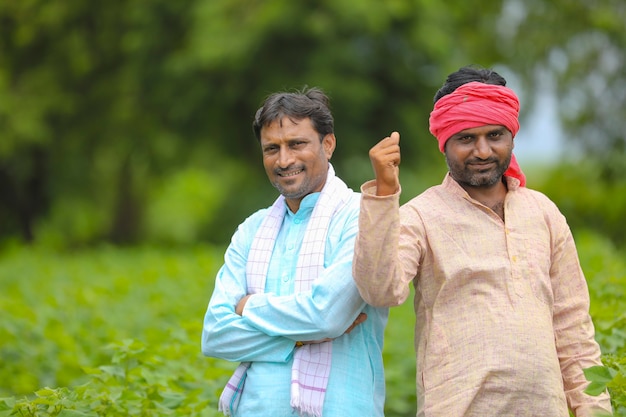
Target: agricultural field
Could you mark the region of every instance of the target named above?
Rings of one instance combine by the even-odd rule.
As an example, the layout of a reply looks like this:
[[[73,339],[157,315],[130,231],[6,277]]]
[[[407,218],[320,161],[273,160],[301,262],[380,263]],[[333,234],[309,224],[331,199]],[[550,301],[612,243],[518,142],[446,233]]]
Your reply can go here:
[[[195,246],[186,248],[168,249],[151,247],[125,248],[106,247],[64,253],[38,248],[4,249],[0,260],[0,416],[218,416],[216,402],[223,386],[236,364],[204,357],[200,353],[200,337],[203,315],[211,293],[214,276],[222,260],[223,247]],[[590,389],[601,390],[609,386],[617,416],[626,415],[626,256],[598,235],[582,233],[576,235],[582,264],[587,276],[592,300],[591,310],[606,367],[590,370],[588,378],[594,381]],[[415,416],[415,361],[412,344],[414,319],[411,302],[403,305],[392,309],[385,342],[385,360],[387,387],[386,415],[390,417]]]

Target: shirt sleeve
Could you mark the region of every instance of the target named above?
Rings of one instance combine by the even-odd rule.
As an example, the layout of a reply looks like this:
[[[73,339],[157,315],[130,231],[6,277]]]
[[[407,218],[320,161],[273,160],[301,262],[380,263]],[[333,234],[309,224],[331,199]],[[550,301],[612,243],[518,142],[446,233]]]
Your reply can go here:
[[[234,361],[257,361],[284,362],[290,359],[294,349],[294,341],[284,337],[271,336],[250,325],[248,321],[235,313],[235,307],[239,300],[246,295],[246,260],[249,249],[246,228],[240,226],[226,251],[224,264],[217,275],[213,292],[204,319],[201,343],[203,355]]]
[[[355,238],[358,225],[358,211],[353,209],[353,214],[339,225],[330,227],[343,227],[340,241],[326,244],[333,253],[326,253],[327,265],[323,272],[314,282],[310,291],[289,295],[279,296],[269,293],[254,294],[248,300],[243,311],[244,324],[251,326],[269,336],[283,336],[293,340],[306,341],[340,337],[365,307],[365,303],[360,296],[352,277],[352,264]]]
[[[410,293],[410,283],[416,275],[417,271],[418,248],[416,246],[418,240],[411,236],[411,229],[407,227],[401,234],[399,199],[401,191],[389,196],[375,196],[375,181],[369,181],[362,186],[361,208],[359,220],[359,232],[356,239],[353,269],[354,279],[361,295],[367,303],[377,307],[384,307],[400,305],[406,300]],[[405,267],[400,261],[400,251],[408,255],[402,258],[414,263]]]
[[[596,397],[583,393],[589,383],[583,373],[583,369],[597,365],[602,365],[600,348],[594,338],[595,331],[589,312],[590,301],[587,284],[581,267],[572,234],[564,218],[559,212],[555,212],[550,218],[553,234],[553,246],[550,273],[554,296],[554,313],[553,318],[557,351],[564,383],[564,388],[568,404],[577,417],[591,417],[602,411],[606,415],[611,412],[610,400],[607,392]]]

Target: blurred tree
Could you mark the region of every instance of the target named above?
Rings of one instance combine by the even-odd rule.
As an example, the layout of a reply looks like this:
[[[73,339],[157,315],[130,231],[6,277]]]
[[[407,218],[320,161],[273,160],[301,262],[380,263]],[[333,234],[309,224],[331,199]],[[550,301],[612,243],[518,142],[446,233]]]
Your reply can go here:
[[[12,232],[11,222],[18,216],[22,219],[24,238],[32,240],[35,217],[64,200],[82,200],[87,203],[72,207],[104,213],[87,238],[108,238],[118,243],[135,238],[142,209],[144,177],[167,168],[185,152],[185,130],[172,125],[171,107],[176,101],[175,87],[178,75],[169,73],[162,61],[178,47],[185,30],[185,2],[152,1],[92,3],[78,0],[59,2],[9,0],[0,4],[0,119],[3,125],[0,149],[0,171],[4,176],[1,232]],[[63,204],[64,216],[70,220],[80,214],[71,212],[72,206]]]
[[[557,97],[561,119],[568,140],[575,148],[574,154],[580,154],[605,162],[602,179],[613,182],[626,180],[626,35],[624,28],[626,21],[626,3],[622,0],[549,0],[504,0],[503,5],[503,17],[498,23],[499,40],[498,49],[502,56],[502,60],[515,69],[527,84],[527,89],[532,91],[531,84],[535,84],[537,89],[548,89]]]
[[[0,5],[0,236],[20,234],[27,240],[33,239],[37,230],[62,232],[63,239],[82,243],[102,239],[124,243],[159,234],[145,229],[155,224],[151,189],[172,190],[181,178],[175,173],[185,168],[202,169],[220,180],[206,186],[224,188],[199,195],[219,195],[205,220],[196,223],[205,232],[183,234],[224,243],[237,223],[260,204],[270,204],[274,194],[263,176],[257,145],[250,128],[251,117],[264,96],[276,90],[318,85],[331,95],[339,144],[334,162],[340,174],[355,188],[371,175],[366,150],[393,129],[402,133],[406,166],[424,170],[443,163],[426,127],[433,96],[447,74],[468,63],[502,67],[524,84],[525,109],[530,105],[537,77],[551,76],[559,86],[576,79],[576,88],[569,87],[564,113],[583,138],[591,125],[600,152],[624,148],[623,88],[605,89],[606,85],[624,85],[624,5],[618,0],[595,1],[592,8],[585,0],[482,1],[479,7],[470,2],[455,0],[444,3],[432,0],[305,0],[298,2],[283,0],[150,0],[94,2],[81,1],[5,0]],[[168,197],[158,192],[158,207],[181,207],[163,203]],[[602,57],[601,63],[584,61],[592,56]],[[170,191],[173,199],[187,194]]]

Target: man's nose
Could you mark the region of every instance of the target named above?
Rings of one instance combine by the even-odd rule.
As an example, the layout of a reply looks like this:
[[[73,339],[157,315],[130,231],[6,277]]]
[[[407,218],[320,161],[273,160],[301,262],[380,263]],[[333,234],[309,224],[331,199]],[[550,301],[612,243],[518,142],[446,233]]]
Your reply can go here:
[[[475,148],[474,152],[475,156],[481,159],[485,159],[492,155],[492,150],[489,142],[486,137],[479,137],[475,143]]]
[[[281,147],[279,153],[278,163],[280,167],[285,168],[292,164],[294,159],[292,150],[285,146],[286,147]]]

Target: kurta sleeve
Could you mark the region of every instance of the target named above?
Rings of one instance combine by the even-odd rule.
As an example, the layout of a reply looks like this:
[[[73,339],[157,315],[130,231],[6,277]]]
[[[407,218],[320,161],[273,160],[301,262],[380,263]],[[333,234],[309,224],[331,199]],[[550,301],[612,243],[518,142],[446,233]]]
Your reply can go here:
[[[401,219],[399,203],[400,191],[390,196],[375,196],[375,181],[369,181],[362,186],[361,209],[359,219],[359,232],[357,236],[355,247],[353,270],[354,279],[361,295],[366,302],[374,306],[381,307],[395,306],[403,303],[411,293],[409,285],[416,275],[417,271],[419,255],[416,239],[412,239],[408,229],[401,232]],[[402,264],[401,259],[411,260],[409,265]],[[400,252],[408,254],[402,257]]]
[[[247,228],[248,224],[244,222],[234,235],[224,257],[225,261],[216,278],[213,292],[204,319],[201,343],[203,355],[234,361],[257,361],[284,362],[290,359],[294,348],[294,341],[284,337],[270,336],[249,324],[246,319],[236,314],[235,307],[238,301],[245,296],[247,291],[246,276],[246,262],[249,249],[250,233]]]
[[[340,337],[365,307],[365,303],[361,297],[353,281],[351,272],[352,260],[352,249],[345,255],[350,257],[327,268],[319,278],[315,280],[311,291],[304,292],[291,295],[281,296],[265,293],[252,295],[248,300],[243,312],[245,322],[271,336],[283,336],[295,340],[306,341]]]
[[[551,267],[550,272],[554,296],[554,313],[553,318],[556,344],[568,405],[578,417],[588,417],[611,413],[610,399],[607,393],[592,397],[583,392],[589,383],[583,373],[583,369],[597,365],[602,365],[600,358],[600,349],[594,338],[594,327],[589,312],[589,294],[585,278],[581,268],[573,236],[564,218],[555,207],[555,211],[549,218],[551,229],[553,234]]]

